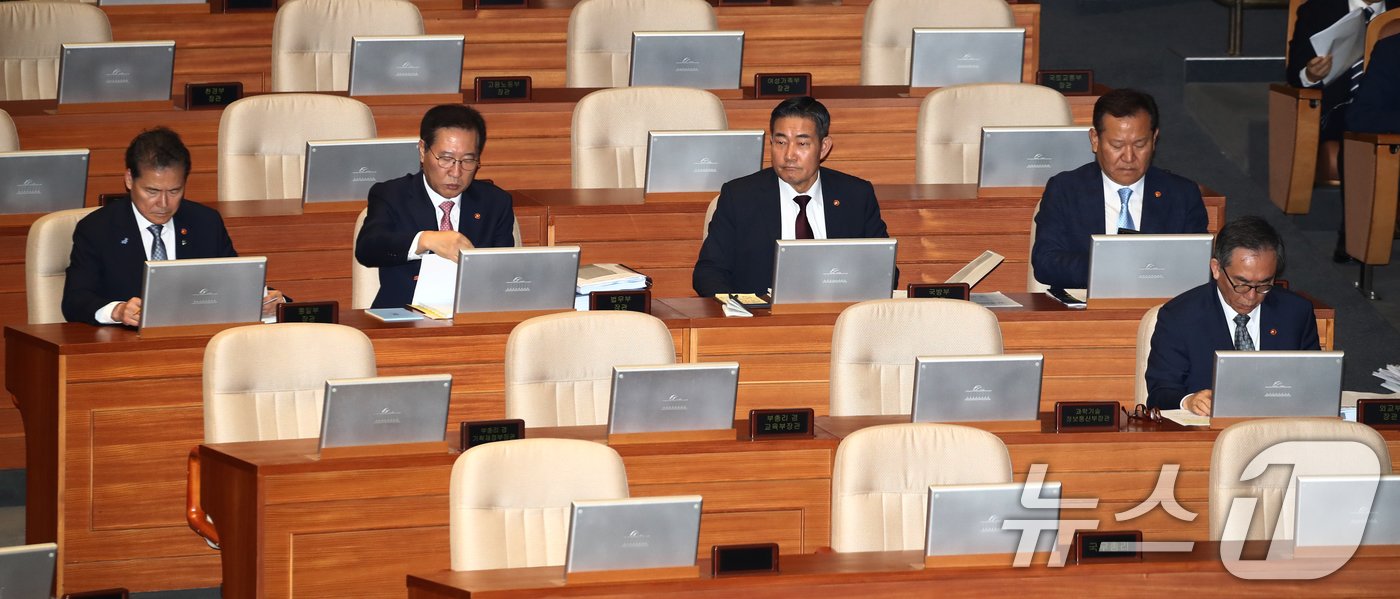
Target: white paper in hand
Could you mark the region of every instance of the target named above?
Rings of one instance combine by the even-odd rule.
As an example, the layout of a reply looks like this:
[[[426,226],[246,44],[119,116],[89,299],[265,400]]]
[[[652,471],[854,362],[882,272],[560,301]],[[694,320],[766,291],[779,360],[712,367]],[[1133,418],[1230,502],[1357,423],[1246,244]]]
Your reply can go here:
[[[426,254],[422,256],[420,272],[413,296],[412,305],[428,307],[449,315],[454,313],[457,269],[458,264],[434,254]]]
[[[1317,56],[1331,55],[1332,59],[1331,69],[1321,82],[1326,86],[1346,74],[1354,63],[1362,58],[1364,52],[1366,25],[1361,8],[1352,11],[1327,28],[1311,36],[1309,40]]]

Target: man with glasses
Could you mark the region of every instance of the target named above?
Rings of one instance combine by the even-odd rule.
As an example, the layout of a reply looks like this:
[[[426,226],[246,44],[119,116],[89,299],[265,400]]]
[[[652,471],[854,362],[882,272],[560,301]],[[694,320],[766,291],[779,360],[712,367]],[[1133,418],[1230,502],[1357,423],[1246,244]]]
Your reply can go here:
[[[1148,392],[1147,406],[1160,409],[1186,409],[1201,416],[1211,414],[1214,351],[1221,350],[1316,350],[1320,348],[1312,302],[1273,284],[1285,267],[1284,243],[1276,231],[1260,217],[1248,216],[1229,221],[1217,234],[1210,264],[1213,281],[1184,292],[1161,307],[1154,332],[1145,376]]]
[[[474,181],[487,137],[484,119],[475,109],[462,105],[439,105],[428,110],[421,121],[419,149],[421,172],[373,185],[369,192],[367,217],[356,241],[355,257],[362,265],[379,269],[380,287],[372,308],[400,307],[411,304],[423,255],[431,253],[456,262],[461,249],[513,246],[514,218],[510,194],[487,181]]]

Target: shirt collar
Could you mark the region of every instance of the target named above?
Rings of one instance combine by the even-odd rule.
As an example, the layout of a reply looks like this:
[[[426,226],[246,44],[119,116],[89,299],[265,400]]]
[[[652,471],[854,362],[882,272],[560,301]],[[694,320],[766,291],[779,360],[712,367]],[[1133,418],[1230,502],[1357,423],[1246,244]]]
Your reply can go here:
[[[1364,0],[1349,0],[1349,12],[1357,10],[1367,6],[1370,6],[1373,12],[1373,17],[1386,11],[1386,2],[1383,0],[1368,5]]]
[[[430,200],[435,207],[440,205],[443,201],[452,201],[459,204],[459,201],[462,196],[462,194],[449,198],[442,196],[432,189],[426,179],[426,173],[422,177],[422,182]]]
[[[1235,316],[1239,314],[1234,308],[1230,306],[1223,296],[1223,295],[1217,283],[1216,290],[1217,296],[1226,319],[1227,324],[1232,323]],[[1255,308],[1248,313],[1251,323],[1257,322],[1260,314],[1263,302],[1261,301]]]
[[[797,192],[794,187],[781,178],[778,178],[778,184],[780,196],[780,200],[786,201],[791,200],[799,195],[807,195],[820,204],[822,196],[821,187],[820,172],[819,170],[817,176],[812,185],[806,192],[802,193]]]
[[[155,224],[145,217],[144,216],[135,205],[134,200],[131,204],[131,208],[136,220],[139,229],[143,230],[147,230],[151,225]],[[168,225],[173,223],[173,216],[172,219],[166,223]]]
[[[1118,183],[1109,178],[1101,169],[1101,177],[1107,197],[1117,198],[1117,190],[1124,187],[1131,189],[1133,193],[1130,199],[1142,199],[1145,186],[1145,175],[1130,185],[1125,186]]]

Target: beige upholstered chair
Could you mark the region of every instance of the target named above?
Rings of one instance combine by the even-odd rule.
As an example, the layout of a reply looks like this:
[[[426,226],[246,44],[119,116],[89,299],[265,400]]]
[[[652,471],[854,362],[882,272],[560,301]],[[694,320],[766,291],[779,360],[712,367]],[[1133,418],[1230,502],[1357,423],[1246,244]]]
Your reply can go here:
[[[1060,126],[1074,124],[1068,102],[1062,94],[1050,88],[1037,85],[1017,83],[989,83],[952,86],[936,90],[927,95],[921,104],[916,134],[916,181],[921,184],[968,184],[977,182],[980,157],[981,129],[985,126]]]
[[[718,195],[710,201],[707,208],[703,223],[702,234],[702,243],[708,236],[708,228],[712,220],[717,207],[719,197]]]
[[[352,294],[351,309],[365,309],[370,308],[379,290],[379,277],[378,268],[362,266],[354,257],[354,247],[364,223],[367,213],[367,209],[362,209],[356,220],[352,236],[351,271]],[[514,247],[522,247],[518,218],[513,224]]]
[[[1378,460],[1381,474],[1391,473],[1391,462],[1386,441],[1371,427],[1332,418],[1272,418],[1246,421],[1230,426],[1220,433],[1215,442],[1211,458],[1209,507],[1211,540],[1260,540],[1273,538],[1276,522],[1282,519],[1285,538],[1292,538],[1294,508],[1284,498],[1288,489],[1296,485],[1298,475],[1327,475],[1368,474],[1354,455],[1350,456],[1330,452],[1324,455],[1301,448],[1296,454],[1281,456],[1283,461],[1291,461],[1295,466],[1270,468],[1259,476],[1246,481],[1240,481],[1245,468],[1262,451],[1284,441],[1355,441],[1369,447]],[[1246,528],[1243,522],[1234,522],[1226,529],[1226,522],[1233,499],[1256,497],[1259,502]]]
[[[1148,392],[1145,380],[1145,375],[1151,347],[1151,339],[1155,331],[1159,311],[1163,305],[1159,304],[1146,311],[1140,321],[1137,332],[1134,389],[1135,404],[1146,405]]]
[[[1011,8],[1002,0],[873,0],[866,11],[861,53],[861,85],[909,85],[912,36],[913,28],[948,27],[1010,27],[1015,24]]]
[[[1039,282],[1036,277],[1033,264],[1028,260],[1027,265],[1027,291],[1030,293],[1043,293],[1047,291],[1049,287]],[[1032,256],[1033,254],[1037,229],[1036,218],[1040,210],[1040,203],[1038,201],[1032,214],[1029,245]]]
[[[689,88],[644,86],[600,90],[589,94],[578,101],[573,112],[571,146],[572,182],[574,188],[617,188],[642,187],[645,176],[648,133],[653,130],[722,130],[728,127],[726,114],[721,100],[709,91]]]
[[[571,500],[625,499],[629,494],[623,461],[616,451],[603,444],[580,440],[539,438],[499,442],[477,446],[463,453],[453,465],[450,487],[450,530],[451,568],[457,571],[563,565],[565,561]]]
[[[275,16],[272,40],[272,92],[317,91],[344,91],[348,89],[351,40],[352,36],[381,35],[423,35],[424,27],[422,18],[415,4],[404,0],[299,0],[283,4]]]
[[[967,301],[942,299],[892,299],[860,302],[845,309],[838,318],[833,332],[831,360],[831,416],[909,414],[911,410],[915,357],[925,355],[970,355],[1001,354],[1002,338],[996,316],[988,309]]]
[[[73,243],[73,233],[78,221],[97,209],[94,207],[56,211],[40,217],[31,225],[26,242],[25,268],[28,320],[29,324],[58,323],[65,322],[61,307],[62,296]]]
[[[0,108],[0,152],[18,151],[20,148],[18,134],[13,121],[7,112]]]
[[[220,120],[218,150],[218,186],[220,201],[297,198],[302,196],[306,141],[314,140],[361,139],[376,137],[376,127],[373,115],[366,105],[354,99],[320,94],[272,94],[244,98],[233,103],[224,110]],[[319,0],[297,0],[288,6]]]
[[[981,430],[957,425],[930,423],[901,423],[859,429],[842,440],[836,453],[832,482],[832,548],[839,552],[894,551],[923,549],[925,539],[928,486],[940,485],[1008,483],[1012,481],[1012,467],[1007,448],[997,436]]]
[[[570,15],[567,36],[566,63],[566,87],[622,87],[629,85],[632,36],[633,31],[703,31],[716,29],[716,18],[711,5],[703,0],[584,0],[575,5]]]
[[[590,425],[607,423],[612,366],[672,364],[675,360],[675,343],[665,324],[658,318],[643,313],[612,311],[558,313],[529,319],[514,327],[507,341],[505,363],[506,418],[523,418],[529,427]]]
[[[0,2],[0,101],[56,98],[61,43],[94,42],[112,41],[111,29],[105,13],[95,6],[79,3],[39,2]]]

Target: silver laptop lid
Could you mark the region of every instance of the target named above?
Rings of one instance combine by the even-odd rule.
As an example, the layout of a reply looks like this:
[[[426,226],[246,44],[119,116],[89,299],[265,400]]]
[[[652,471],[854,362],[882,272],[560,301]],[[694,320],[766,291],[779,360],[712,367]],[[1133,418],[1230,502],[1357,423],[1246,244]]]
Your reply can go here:
[[[350,96],[420,94],[446,94],[461,93],[464,35],[379,36],[352,36],[348,92]]]
[[[84,149],[68,150],[22,151],[0,153],[0,214],[45,213],[58,210],[84,207],[89,161],[89,150]]]
[[[416,137],[398,137],[354,140],[308,141],[306,149],[304,179],[304,203],[362,200],[367,198],[368,190],[373,184],[417,172],[420,167]]]
[[[1043,187],[1051,177],[1060,172],[1070,170],[1095,160],[1088,138],[1089,126],[1044,126],[1040,127],[983,127],[979,173],[979,187]]]
[[[896,239],[830,239],[826,240],[777,240],[776,245],[772,302],[777,303],[851,302],[890,298],[892,293],[897,243]]]
[[[265,289],[266,257],[249,257],[146,261],[142,287],[142,304],[140,327],[255,322],[261,321],[262,300]],[[177,258],[180,250],[174,249]]]
[[[7,547],[0,547],[0,598],[11,599],[47,598],[52,596],[57,547],[55,543],[36,544]]]
[[[1347,476],[1332,475],[1328,476],[1297,476],[1295,544],[1301,547],[1333,547],[1363,545],[1400,545],[1400,475],[1362,476]]]
[[[1334,418],[1339,415],[1344,351],[1216,351],[1213,384],[1213,417],[1317,416]]]
[[[175,41],[143,41],[136,42],[63,43],[60,55],[60,67],[57,97],[60,104],[145,101],[162,101],[171,99]]]
[[[1130,234],[1126,235],[1093,235],[1091,245],[1088,297],[1093,299],[1156,298],[1168,299],[1209,280],[1209,263],[1213,238],[1212,234],[1185,234],[1165,235]]]
[[[1043,354],[1030,354],[967,356],[917,356],[913,393],[912,418],[914,422],[1019,421],[1037,420],[1039,411]]]
[[[618,366],[613,368],[609,423],[609,433],[631,433],[729,429],[733,426],[739,367],[738,362],[716,362],[647,366]]]
[[[760,170],[762,166],[764,132],[760,130],[729,130],[725,131],[653,131],[649,132],[644,193],[665,192],[695,192],[718,191],[725,182]]]
[[[1003,528],[1003,522],[1010,520],[1056,521],[1059,517],[1060,482],[1047,481],[1040,486],[1038,494],[1032,489],[1033,496],[1048,507],[1027,507],[1022,500],[1024,483],[930,486],[928,495],[925,551],[928,556],[990,554],[1016,554],[1022,533],[1021,528]],[[1052,529],[1041,531],[1035,546],[1035,552],[1050,552],[1054,547],[1057,530]]]
[[[942,87],[960,84],[997,82],[1014,83],[1022,81],[1025,28],[914,28],[913,32],[910,85],[914,87]]]
[[[580,500],[572,502],[565,566],[565,573],[612,570],[694,566],[696,560],[702,500],[700,495],[688,495],[608,500]]]
[[[651,32],[633,32],[630,73],[630,86],[674,86],[707,89],[736,89],[740,87],[744,36],[744,31],[680,31],[672,32],[655,31]]]
[[[319,448],[441,441],[445,439],[452,378],[449,374],[397,376],[326,380]]]
[[[548,247],[495,248],[463,250],[459,258],[456,288],[455,313],[560,309],[573,309],[574,303],[580,248],[576,246],[554,246]]]

